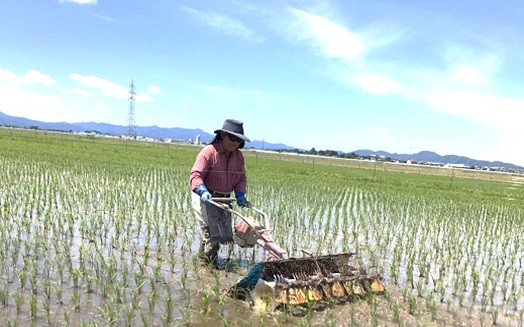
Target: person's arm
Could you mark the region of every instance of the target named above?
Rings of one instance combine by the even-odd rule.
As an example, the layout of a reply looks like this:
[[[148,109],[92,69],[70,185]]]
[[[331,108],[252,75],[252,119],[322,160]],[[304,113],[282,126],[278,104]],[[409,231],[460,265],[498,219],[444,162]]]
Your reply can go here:
[[[242,207],[251,206],[245,195],[247,188],[247,180],[245,170],[244,158],[241,152],[239,152],[238,164],[238,168],[237,170],[240,175],[237,183],[234,188],[236,201],[239,206]]]
[[[197,187],[204,184],[204,180],[209,172],[210,168],[210,152],[208,147],[204,147],[197,156],[194,164],[191,170],[190,175],[190,185],[192,190],[195,191]]]
[[[239,191],[245,193],[246,193],[247,187],[247,179],[246,175],[244,158],[241,152],[238,149],[238,152],[234,160],[235,160],[235,165],[234,170],[236,174],[235,178],[237,182],[233,185],[233,189],[235,192]]]
[[[210,152],[208,148],[206,147],[199,153],[191,170],[190,177],[190,181],[191,189],[200,196],[202,201],[205,202],[209,201],[212,197],[204,183],[204,180],[210,169],[209,165],[210,161],[209,158]]]

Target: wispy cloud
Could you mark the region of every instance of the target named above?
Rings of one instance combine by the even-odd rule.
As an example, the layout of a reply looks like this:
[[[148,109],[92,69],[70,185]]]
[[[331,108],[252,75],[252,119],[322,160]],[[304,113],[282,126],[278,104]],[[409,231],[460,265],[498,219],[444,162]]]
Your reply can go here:
[[[138,102],[154,102],[155,100],[154,98],[149,95],[144,93],[141,93],[136,95],[135,100]]]
[[[65,94],[71,94],[78,95],[82,96],[93,97],[97,96],[97,93],[95,92],[90,91],[77,88],[72,88],[74,89],[62,89],[61,92]]]
[[[329,60],[331,67],[326,70],[330,76],[353,88],[357,88],[373,94],[396,94],[412,101],[417,101],[441,112],[475,121],[488,126],[519,129],[518,122],[524,121],[524,99],[514,99],[498,95],[493,83],[501,65],[501,59],[493,49],[472,48],[449,39],[442,49],[441,53],[435,53],[433,59],[415,63],[399,58],[394,59],[384,56],[388,47],[395,47],[397,42],[403,42],[408,35],[388,30],[379,31],[380,25],[362,27],[361,32],[355,32],[327,17],[293,8],[290,12],[295,20],[287,31],[296,41],[304,43]],[[381,35],[396,35],[386,40]],[[364,34],[364,30],[373,32]],[[442,60],[436,63],[435,58]]]
[[[95,5],[97,4],[97,0],[59,0],[60,3],[74,3],[82,5]]]
[[[298,9],[291,8],[290,11],[295,19],[287,30],[296,42],[303,42],[328,59],[334,59],[334,67],[331,71],[332,77],[350,86],[355,87],[374,94],[399,94],[405,92],[406,87],[402,82],[390,75],[379,71],[383,65],[369,62],[367,56],[373,48],[387,46],[397,38],[392,36],[386,39],[375,30],[371,33],[361,34],[350,30],[344,26],[325,17]],[[380,35],[376,40],[371,35]]]
[[[157,94],[161,93],[161,91],[160,87],[159,87],[155,85],[150,85],[147,91],[148,94]]]
[[[78,82],[82,85],[86,87],[97,89],[104,95],[117,98],[124,99],[129,97],[129,92],[127,88],[118,84],[94,75],[89,75],[85,76],[74,73],[70,74],[70,78]]]
[[[112,17],[107,16],[94,13],[92,13],[93,16],[102,20],[103,20],[111,22],[119,22],[121,21],[117,19]]]
[[[82,75],[73,73],[70,74],[70,78],[78,82],[85,87],[92,88],[97,90],[103,95],[120,99],[125,99],[129,97],[129,89],[121,85],[100,77],[92,75]],[[149,95],[144,93],[140,93],[135,96],[136,102],[152,102],[155,100]]]
[[[54,85],[58,83],[51,77],[36,70],[30,70],[25,74],[21,76],[17,76],[16,74],[11,71],[0,68],[0,79],[11,84],[18,85],[38,84],[43,85]]]
[[[357,75],[351,78],[351,83],[370,93],[377,94],[399,94],[405,92],[405,86],[402,84],[386,76],[369,72],[371,73],[366,73]]]
[[[231,36],[238,37],[258,43],[262,43],[265,41],[263,37],[259,36],[255,31],[247,27],[241,22],[231,17],[215,14],[211,14],[200,11],[192,8],[186,7],[182,7],[183,10],[195,16],[202,21],[208,25],[223,32],[224,33]]]
[[[431,92],[427,100],[428,104],[437,110],[457,116],[474,120],[486,125],[504,129],[520,129],[524,120],[524,100],[515,100],[484,93],[467,90],[454,90],[438,89]]]
[[[323,17],[297,9],[291,9],[291,11],[297,19],[290,29],[290,32],[294,34],[298,41],[304,41],[309,42],[314,47],[321,50],[326,56],[336,58],[354,58],[365,53],[365,48],[358,35],[349,31],[344,27],[329,20]]]
[[[443,55],[443,59],[449,67],[447,74],[451,82],[455,82],[467,84],[475,87],[478,86],[489,85],[493,77],[498,71],[501,64],[501,60],[499,56],[492,52],[479,51],[478,48],[474,50],[457,44],[452,44],[447,47]]]

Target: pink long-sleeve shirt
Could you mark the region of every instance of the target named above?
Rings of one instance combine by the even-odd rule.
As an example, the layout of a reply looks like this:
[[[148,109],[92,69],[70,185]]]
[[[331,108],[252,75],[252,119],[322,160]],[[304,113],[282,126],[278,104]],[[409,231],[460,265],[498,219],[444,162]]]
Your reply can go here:
[[[211,191],[226,193],[233,191],[239,191],[246,192],[246,178],[244,162],[244,158],[241,151],[237,150],[227,153],[220,142],[216,142],[206,146],[198,154],[190,174],[190,183],[192,191],[203,184]]]

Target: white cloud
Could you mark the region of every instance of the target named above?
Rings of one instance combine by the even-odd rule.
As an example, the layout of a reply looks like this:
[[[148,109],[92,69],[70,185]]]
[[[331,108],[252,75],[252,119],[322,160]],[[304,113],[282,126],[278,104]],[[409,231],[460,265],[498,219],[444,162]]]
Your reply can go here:
[[[349,31],[343,26],[330,21],[320,16],[316,15],[297,9],[291,9],[294,16],[298,18],[297,24],[292,24],[291,32],[296,37],[298,41],[309,41],[313,47],[320,49],[326,56],[336,58],[354,58],[365,53],[365,47],[358,35]]]
[[[486,85],[487,81],[486,77],[480,72],[473,67],[466,65],[461,65],[453,68],[450,74],[450,80],[461,82],[475,86]]]
[[[486,93],[478,92],[467,90],[453,90],[437,89],[431,92],[427,100],[428,104],[439,111],[479,122],[486,125],[504,129],[521,130],[524,119],[524,100],[517,100],[509,99]]]
[[[51,116],[55,116],[59,117],[63,116],[63,109],[62,100],[59,96],[39,93],[35,92],[31,86],[38,85],[50,86],[58,84],[53,78],[36,70],[29,70],[26,74],[19,76],[9,70],[0,68],[0,111],[10,115],[30,118],[48,121]]]
[[[402,44],[410,40],[403,40],[410,34],[391,32],[383,29],[383,34],[395,34],[392,38],[380,39],[378,27],[387,25],[375,25],[361,29],[373,32],[357,34],[327,18],[297,9],[290,10],[298,20],[288,31],[296,40],[306,42],[313,48],[318,50],[328,59],[343,59],[330,61],[328,73],[331,77],[340,81],[351,87],[355,87],[370,93],[382,95],[387,94],[397,94],[408,100],[424,103],[441,112],[477,122],[486,126],[515,131],[519,130],[524,120],[524,100],[508,98],[498,95],[495,89],[496,75],[502,63],[500,55],[495,50],[474,48],[450,42],[443,52],[442,61],[419,63],[384,55],[387,46],[396,49],[397,43]]]
[[[405,89],[403,85],[393,80],[388,77],[378,74],[370,73],[357,76],[353,79],[353,83],[369,93],[380,94],[389,94],[393,93],[398,94],[402,93]]]
[[[159,87],[155,85],[150,85],[147,92],[149,94],[157,94],[161,93],[161,91],[160,87]]]
[[[498,72],[501,62],[500,57],[494,53],[482,53],[482,50],[478,49],[468,49],[463,46],[453,44],[444,52],[444,60],[449,66],[449,80],[453,82],[465,84],[475,87],[482,86],[486,86],[490,84],[494,75]]]
[[[100,19],[111,22],[119,22],[121,21],[117,19],[112,17],[98,14],[94,13],[92,13],[93,16]]]
[[[135,96],[135,100],[138,102],[153,102],[156,100],[149,95],[144,93],[140,93]]]
[[[117,98],[124,99],[129,97],[129,92],[127,88],[123,86],[97,76],[91,75],[84,76],[74,73],[70,74],[70,78],[78,82],[82,85],[86,87],[98,89],[102,94],[108,96]]]
[[[210,14],[187,7],[182,7],[183,10],[192,14],[208,25],[212,27],[220,30],[226,34],[231,36],[240,37],[258,43],[264,43],[264,38],[260,37],[256,32],[249,28],[239,21],[231,17],[214,14]]]
[[[22,85],[37,84],[44,85],[48,86],[57,84],[57,82],[51,77],[36,70],[29,70],[26,74],[22,76],[18,76],[14,73],[8,70],[0,68],[0,79],[10,84],[17,85]]]
[[[384,37],[378,30],[378,25],[368,29],[367,34],[357,34],[350,31],[345,27],[321,16],[297,9],[291,9],[292,14],[298,19],[288,31],[298,41],[308,42],[313,48],[320,50],[326,58],[341,60],[332,63],[336,66],[330,71],[333,77],[352,87],[356,87],[370,93],[377,94],[401,94],[407,91],[405,86],[392,71],[391,65],[378,62],[371,62],[365,57],[371,49],[364,44],[372,44],[375,48],[389,45],[399,38],[399,33],[390,33],[391,37]],[[363,36],[368,35],[366,40]]]
[[[97,4],[97,0],[59,0],[60,3],[74,3],[82,5],[95,5]]]
[[[93,97],[97,96],[97,93],[95,92],[90,91],[77,88],[72,88],[74,89],[62,89],[61,92],[65,94],[71,94],[84,96]]]
[[[120,99],[126,99],[130,97],[128,88],[100,77],[92,75],[85,76],[74,73],[70,74],[70,76],[72,79],[78,82],[85,87],[97,89],[103,95]],[[147,94],[143,93],[140,93],[134,96],[137,102],[154,102],[154,98]],[[154,87],[153,90],[157,90]]]
[[[50,116],[60,116],[62,106],[62,102],[59,96],[39,94],[34,92],[22,90],[16,85],[4,83],[0,81],[0,111],[13,116],[19,116],[48,121]]]
[[[128,107],[125,103],[129,96],[127,88],[97,76],[84,76],[77,74],[70,74],[71,78],[85,87],[60,88],[35,88],[30,86],[39,85],[53,85],[58,84],[54,79],[33,69],[20,77],[8,70],[0,68],[0,110],[8,115],[24,117],[32,119],[51,122],[62,121],[74,122],[79,121],[91,121],[95,116],[97,121],[120,123],[120,110],[114,110],[115,106],[120,106],[124,100],[123,108]],[[136,95],[136,102],[153,102],[154,98],[144,92]],[[118,100],[99,98],[100,93]],[[153,87],[153,91],[158,90]]]

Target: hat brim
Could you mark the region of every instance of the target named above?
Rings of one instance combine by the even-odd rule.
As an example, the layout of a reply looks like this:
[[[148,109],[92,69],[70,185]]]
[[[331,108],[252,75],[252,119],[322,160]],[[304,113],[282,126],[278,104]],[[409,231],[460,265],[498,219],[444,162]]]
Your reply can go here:
[[[222,132],[235,136],[242,140],[246,142],[251,142],[249,138],[248,138],[242,134],[237,133],[222,129],[218,129],[213,132],[216,134]]]

